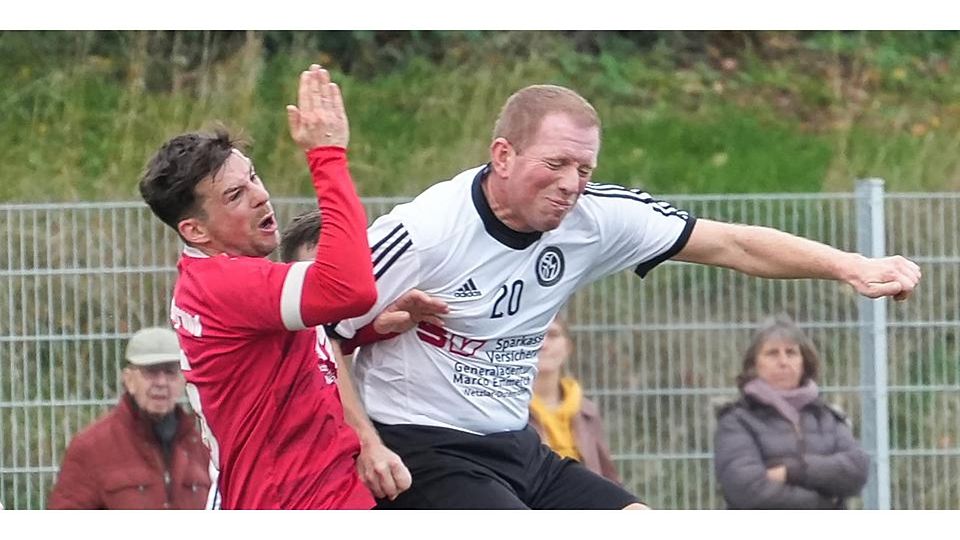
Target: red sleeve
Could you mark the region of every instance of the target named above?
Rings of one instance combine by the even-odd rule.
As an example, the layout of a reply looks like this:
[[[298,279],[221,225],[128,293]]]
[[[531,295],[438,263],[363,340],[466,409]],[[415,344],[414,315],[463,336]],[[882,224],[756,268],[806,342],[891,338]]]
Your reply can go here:
[[[377,295],[367,234],[367,221],[364,209],[358,197],[349,173],[346,150],[339,147],[317,147],[306,153],[318,199],[322,224],[317,245],[316,259],[306,272],[301,297],[301,314],[304,325],[313,326],[359,316],[370,310],[375,303]]]
[[[358,330],[352,338],[345,340],[341,343],[341,350],[344,355],[352,354],[356,348],[362,346],[385,340],[391,339],[399,335],[398,333],[379,334],[374,328],[373,323],[371,323]]]

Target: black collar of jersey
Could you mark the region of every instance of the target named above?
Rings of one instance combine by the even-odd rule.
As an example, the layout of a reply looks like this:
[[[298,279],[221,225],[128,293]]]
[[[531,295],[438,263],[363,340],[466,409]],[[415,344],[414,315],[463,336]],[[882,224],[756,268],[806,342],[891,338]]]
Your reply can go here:
[[[490,171],[489,163],[478,172],[472,183],[472,197],[474,205],[481,219],[488,234],[504,245],[516,250],[524,250],[541,238],[542,232],[518,232],[508,227],[495,216],[483,192],[482,185]]]

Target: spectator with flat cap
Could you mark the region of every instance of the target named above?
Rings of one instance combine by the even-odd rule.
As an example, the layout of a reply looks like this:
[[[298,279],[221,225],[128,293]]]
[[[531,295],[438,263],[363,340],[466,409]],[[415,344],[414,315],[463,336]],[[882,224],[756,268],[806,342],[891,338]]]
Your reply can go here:
[[[204,446],[193,419],[178,403],[184,392],[185,382],[180,370],[180,351],[176,334],[168,328],[153,327],[141,330],[134,334],[127,345],[122,378],[125,390],[116,407],[76,435],[69,444],[59,474],[48,503],[49,509],[200,509],[205,507],[210,486],[209,473],[209,452]]]

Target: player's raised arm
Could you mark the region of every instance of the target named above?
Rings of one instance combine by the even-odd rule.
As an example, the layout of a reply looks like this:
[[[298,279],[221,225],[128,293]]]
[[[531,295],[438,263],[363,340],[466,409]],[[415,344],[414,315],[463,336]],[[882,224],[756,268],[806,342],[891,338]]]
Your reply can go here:
[[[288,105],[287,114],[291,137],[306,153],[318,198],[323,224],[317,244],[317,255],[313,262],[295,264],[284,286],[284,319],[289,328],[302,328],[324,324],[359,315],[368,311],[376,300],[376,291],[366,231],[366,215],[357,194],[348,170],[346,149],[349,139],[349,126],[339,86],[330,81],[329,73],[317,65],[313,65],[300,76],[297,106]]]

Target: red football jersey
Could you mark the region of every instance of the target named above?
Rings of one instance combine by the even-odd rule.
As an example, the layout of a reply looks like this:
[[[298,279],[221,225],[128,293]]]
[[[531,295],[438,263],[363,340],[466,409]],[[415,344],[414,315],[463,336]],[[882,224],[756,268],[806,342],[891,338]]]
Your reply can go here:
[[[188,245],[181,255],[170,315],[180,340],[188,396],[201,422],[205,441],[211,449],[212,488],[207,507],[284,509],[371,508],[375,502],[354,469],[360,441],[345,421],[336,381],[336,364],[323,329],[317,325],[339,320],[345,311],[366,311],[372,303],[369,291],[374,285],[366,235],[366,217],[347,174],[345,155],[341,149],[315,149],[308,154],[323,218],[316,261],[283,264],[256,257],[209,256]]]

